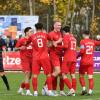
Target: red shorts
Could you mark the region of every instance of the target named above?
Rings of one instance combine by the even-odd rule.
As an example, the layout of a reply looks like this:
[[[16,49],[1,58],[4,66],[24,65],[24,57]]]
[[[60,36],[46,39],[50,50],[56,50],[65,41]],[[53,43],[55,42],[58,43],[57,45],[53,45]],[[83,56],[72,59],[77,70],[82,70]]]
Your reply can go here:
[[[70,63],[69,67],[66,62],[62,62],[62,65],[61,72],[67,74],[70,72],[70,74],[75,74],[76,67],[76,63],[74,62],[70,62]]]
[[[37,60],[34,59],[32,65],[32,73],[35,74],[40,74],[41,67],[42,67],[44,71],[44,74],[48,75],[46,74],[51,74],[51,68],[50,59],[48,57],[47,59],[43,59],[39,60],[41,59]]]
[[[94,71],[93,65],[80,65],[79,72],[79,74],[85,74],[86,71],[88,75],[93,75],[93,71]]]
[[[50,52],[50,57],[51,63],[53,67],[60,66],[61,66],[62,61],[62,57],[60,55],[56,55],[58,54],[52,52],[51,54]]]
[[[25,58],[21,58],[21,63],[23,72],[32,72],[32,58],[26,57]]]

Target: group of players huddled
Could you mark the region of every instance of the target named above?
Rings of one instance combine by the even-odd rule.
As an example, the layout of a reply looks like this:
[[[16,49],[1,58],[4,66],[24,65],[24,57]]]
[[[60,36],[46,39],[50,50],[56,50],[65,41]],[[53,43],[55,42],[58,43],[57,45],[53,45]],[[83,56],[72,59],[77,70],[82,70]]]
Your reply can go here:
[[[80,65],[79,70],[79,81],[82,88],[82,92],[81,95],[92,95],[93,93],[94,84],[93,75],[93,64],[94,66],[93,57],[93,53],[96,45],[100,45],[100,42],[90,39],[90,34],[88,31],[84,31],[82,34],[83,38],[80,43],[80,51],[77,55],[76,47],[77,45],[77,41],[74,36],[70,31],[70,27],[69,26],[65,26],[61,28],[61,22],[59,21],[55,21],[53,26],[53,30],[51,32],[47,33],[44,30],[43,25],[44,24],[40,23],[35,24],[36,31],[34,34],[31,27],[26,27],[24,31],[25,35],[25,36],[18,40],[17,44],[16,45],[16,49],[20,50],[20,54],[22,67],[25,77],[19,88],[18,93],[22,95],[31,95],[38,96],[38,75],[40,74],[41,68],[42,66],[45,76],[46,74],[46,79],[44,85],[42,89],[42,95],[54,96],[58,96],[57,89],[57,79],[59,76],[59,83],[60,91],[59,95],[62,96],[75,96],[75,94],[77,91],[76,87],[77,85],[75,73],[76,67],[76,62],[79,57],[81,57]],[[85,72],[87,72],[89,84],[89,89],[87,92],[86,87],[86,86],[84,78]],[[34,92],[33,95],[30,91],[30,81],[32,75],[32,84]],[[64,84],[68,87],[69,91],[70,92],[65,93],[64,90]],[[70,74],[71,78],[71,81],[68,79],[67,74]],[[23,89],[26,89],[26,93],[23,92]]]

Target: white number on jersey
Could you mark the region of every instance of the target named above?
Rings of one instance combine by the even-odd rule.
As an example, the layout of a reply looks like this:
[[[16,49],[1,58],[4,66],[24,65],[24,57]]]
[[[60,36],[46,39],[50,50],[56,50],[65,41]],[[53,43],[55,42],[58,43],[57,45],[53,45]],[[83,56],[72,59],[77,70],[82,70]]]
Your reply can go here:
[[[37,39],[37,43],[39,48],[43,47],[43,43],[42,39]]]
[[[71,41],[71,50],[76,50],[76,41]]]
[[[89,45],[87,45],[86,48],[86,54],[93,54],[93,46]]]

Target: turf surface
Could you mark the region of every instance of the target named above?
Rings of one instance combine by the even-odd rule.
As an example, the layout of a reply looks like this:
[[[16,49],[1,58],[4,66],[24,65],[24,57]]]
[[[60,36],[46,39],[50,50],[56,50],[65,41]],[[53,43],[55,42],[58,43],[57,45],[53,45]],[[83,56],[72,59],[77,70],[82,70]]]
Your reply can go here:
[[[45,76],[43,74],[39,75],[38,83],[39,83],[38,89],[39,95],[38,97],[30,96],[22,96],[17,94],[17,91],[21,81],[22,81],[23,77],[23,74],[21,73],[9,73],[5,74],[7,75],[10,85],[11,89],[10,91],[7,91],[4,84],[3,83],[1,78],[0,81],[0,100],[100,100],[100,74],[94,74],[95,86],[94,91],[94,95],[92,96],[80,96],[81,89],[78,79],[78,74],[77,77],[77,92],[75,97],[71,97],[65,96],[67,97],[63,96],[53,97],[43,96],[41,95],[41,91],[43,84],[45,81]],[[69,91],[68,90],[65,86],[65,91]],[[31,85],[31,92],[33,92],[32,87]],[[88,82],[87,85],[88,87]],[[58,88],[59,90],[59,85]],[[86,78],[87,80],[87,77]]]

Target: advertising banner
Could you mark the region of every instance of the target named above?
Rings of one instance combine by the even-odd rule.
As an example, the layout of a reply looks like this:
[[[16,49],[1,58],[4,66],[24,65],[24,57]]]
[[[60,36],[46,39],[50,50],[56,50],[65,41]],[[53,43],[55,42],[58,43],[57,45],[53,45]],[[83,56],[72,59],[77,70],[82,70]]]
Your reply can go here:
[[[4,69],[7,70],[21,70],[22,68],[21,69],[21,64],[20,53],[18,52],[7,52],[7,53],[5,56],[3,53],[3,59]],[[100,71],[100,52],[94,52],[94,70],[96,71]],[[80,63],[80,59],[78,59],[77,62],[76,67],[77,65],[77,71],[79,69]]]
[[[4,69],[7,70],[14,71],[21,70],[22,69],[21,64],[20,53],[18,52],[7,52],[5,55],[3,52],[3,61]]]

